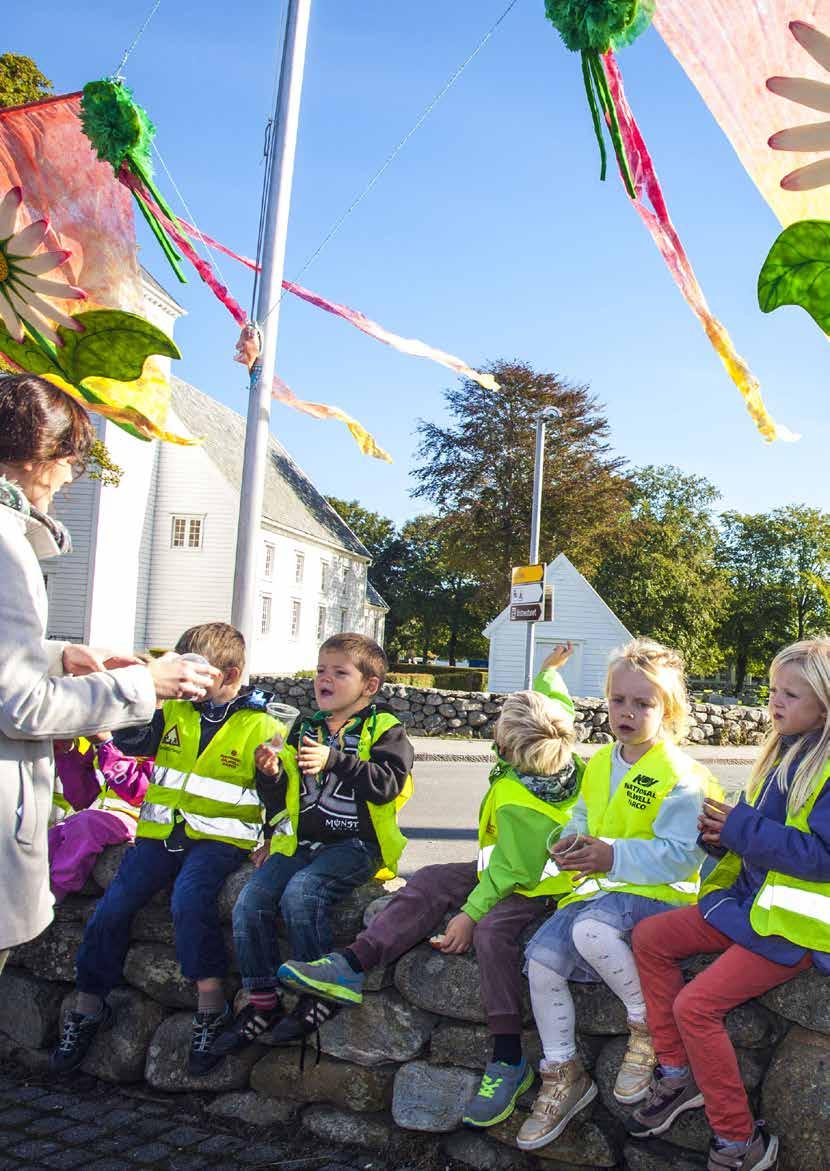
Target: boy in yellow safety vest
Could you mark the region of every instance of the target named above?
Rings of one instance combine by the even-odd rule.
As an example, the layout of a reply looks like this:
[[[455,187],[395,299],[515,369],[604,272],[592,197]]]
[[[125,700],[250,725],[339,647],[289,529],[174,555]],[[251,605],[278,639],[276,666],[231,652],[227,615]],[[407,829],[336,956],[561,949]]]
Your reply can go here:
[[[574,755],[574,706],[558,669],[569,657],[571,646],[560,646],[546,659],[532,690],[508,696],[494,731],[498,756],[479,814],[479,860],[429,866],[420,870],[344,951],[326,955],[315,963],[289,961],[281,966],[278,976],[287,987],[317,994],[337,1004],[361,1004],[366,970],[391,963],[441,926],[448,911],[456,910],[443,934],[429,941],[445,955],[464,953],[474,944],[478,960],[482,999],[493,1040],[492,1060],[487,1064],[480,1086],[463,1110],[463,1122],[477,1128],[494,1126],[511,1114],[519,1095],[533,1083],[534,1071],[522,1054],[521,935],[534,920],[551,909],[550,899],[572,890],[571,879],[548,858],[548,842],[556,841],[578,797],[583,764]]]
[[[208,1056],[211,1041],[231,1017],[223,986],[228,961],[216,901],[225,879],[246,859],[262,835],[263,812],[258,792],[268,773],[276,773],[276,764],[258,753],[259,746],[271,739],[278,725],[265,709],[267,695],[241,686],[245,663],[245,642],[240,632],[226,623],[210,623],[186,630],[176,645],[177,653],[199,656],[209,664],[215,680],[204,701],[167,700],[148,725],[116,732],[114,742],[126,754],[156,758],[141,810],[134,847],[129,850],[87,925],[77,959],[77,1006],[65,1016],[61,1040],[51,1056],[51,1069],[62,1074],[80,1065],[97,1031],[110,1025],[114,1016],[105,996],[121,979],[133,915],[159,891],[173,883],[171,902],[177,956],[183,975],[197,983],[198,1007],[194,1017],[188,1067],[191,1074],[202,1075],[213,1063]]]
[[[249,990],[249,1001],[232,1024],[212,1044],[214,1062],[270,1031],[272,1043],[284,1044],[305,1036],[334,1014],[332,1007],[314,997],[304,995],[291,1013],[284,1014],[277,976],[280,960],[277,937],[278,912],[287,927],[293,954],[312,961],[329,950],[332,944],[331,910],[353,889],[374,876],[393,877],[406,840],[397,825],[397,811],[411,794],[414,750],[399,719],[377,699],[388,668],[386,654],[376,642],[361,633],[342,633],[327,640],[320,648],[314,688],[319,710],[312,719],[293,727],[282,749],[264,745],[257,756],[262,767],[279,768],[278,780],[263,787],[270,841],[257,858],[257,871],[240,894],[233,911],[234,941],[244,987]]]

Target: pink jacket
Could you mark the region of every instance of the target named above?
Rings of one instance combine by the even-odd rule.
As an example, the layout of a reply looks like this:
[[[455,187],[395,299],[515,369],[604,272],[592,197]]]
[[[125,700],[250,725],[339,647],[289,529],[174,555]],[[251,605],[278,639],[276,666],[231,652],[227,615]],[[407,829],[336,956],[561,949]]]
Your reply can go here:
[[[91,747],[83,754],[75,743],[68,752],[56,751],[55,760],[65,799],[76,810],[88,808],[101,796],[102,788],[96,769],[96,764],[110,790],[129,805],[137,807],[141,805],[152,774],[153,763],[150,759],[128,757],[122,754],[111,740]]]

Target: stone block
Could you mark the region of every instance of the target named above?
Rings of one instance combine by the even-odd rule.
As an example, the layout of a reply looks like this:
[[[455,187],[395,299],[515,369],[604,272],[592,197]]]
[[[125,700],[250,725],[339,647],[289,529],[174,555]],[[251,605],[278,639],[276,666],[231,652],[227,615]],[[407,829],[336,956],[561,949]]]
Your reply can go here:
[[[779,1171],[826,1171],[830,1149],[830,1036],[794,1025],[777,1048],[764,1081],[762,1093],[762,1113],[771,1131],[780,1137],[781,1146],[778,1164]]]
[[[105,1081],[117,1083],[140,1082],[143,1077],[148,1048],[155,1033],[165,1017],[165,1012],[162,1006],[132,988],[116,988],[107,997],[114,1013],[114,1020],[111,1028],[96,1035],[81,1067],[82,1071]],[[64,1000],[62,1015],[75,1008],[77,994],[73,991]]]
[[[354,1112],[378,1112],[387,1108],[391,1100],[395,1070],[393,1066],[365,1066],[338,1060],[322,1054],[319,1062],[308,1061],[302,1071],[298,1062],[296,1049],[274,1049],[258,1061],[251,1071],[250,1086],[259,1093],[274,1098],[290,1099],[300,1102],[321,1103],[326,1102],[345,1107]]]
[[[321,1048],[324,1053],[342,1060],[370,1066],[412,1060],[424,1050],[435,1024],[435,1016],[407,1002],[394,989],[366,995],[361,1006],[343,1011],[320,1027]]]
[[[424,1061],[411,1061],[400,1066],[395,1075],[392,1114],[395,1124],[404,1129],[440,1133],[449,1132],[460,1126],[465,1105],[478,1089],[481,1078],[475,1072],[457,1067],[433,1065]]]
[[[102,890],[106,890],[119,868],[126,851],[132,847],[126,844],[106,847],[100,854],[92,871],[92,876],[95,882]]]
[[[133,943],[128,950],[124,967],[124,978],[127,983],[143,992],[152,999],[169,1008],[195,1008],[197,1001],[195,984],[182,975],[172,947],[158,943]]]
[[[13,950],[8,963],[21,967],[46,980],[73,984],[75,977],[75,959],[83,934],[82,924],[69,921],[55,921],[35,939]]]
[[[0,1031],[17,1044],[34,1049],[51,1046],[57,1038],[61,1003],[66,990],[66,986],[37,978],[26,971],[7,967],[0,976]]]
[[[177,1013],[166,1018],[158,1027],[149,1045],[145,1068],[145,1079],[151,1088],[167,1092],[206,1091],[227,1091],[247,1088],[251,1068],[263,1054],[261,1047],[253,1046],[227,1057],[207,1075],[195,1077],[188,1072],[187,1064],[193,1018],[191,1013]]]
[[[583,1167],[616,1167],[618,1163],[617,1153],[609,1130],[591,1116],[593,1107],[589,1107],[578,1115],[564,1130],[553,1143],[532,1152],[533,1157],[556,1165],[567,1164]],[[515,1148],[516,1136],[527,1115],[520,1107],[505,1122],[488,1129],[488,1135],[507,1145]]]
[[[207,1107],[207,1113],[213,1117],[225,1118],[251,1126],[262,1128],[290,1122],[297,1114],[300,1108],[297,1102],[273,1099],[259,1094],[252,1090],[231,1092],[219,1094]]]
[[[302,1126],[316,1137],[328,1143],[345,1144],[378,1150],[386,1149],[395,1137],[394,1127],[382,1116],[374,1118],[366,1115],[353,1114],[348,1111],[325,1105],[311,1105],[302,1115]]]
[[[482,1135],[469,1130],[459,1130],[446,1136],[441,1142],[441,1148],[448,1157],[477,1171],[508,1171],[512,1168],[526,1168],[530,1166],[530,1160],[518,1149],[512,1151],[506,1147],[489,1141]]]
[[[630,1140],[624,1147],[623,1154],[627,1171],[692,1171],[705,1171],[707,1163],[706,1156],[687,1151],[683,1151],[659,1138],[641,1142]]]
[[[217,905],[220,919],[224,922],[231,923],[233,908],[240,893],[255,871],[251,862],[245,862],[225,880],[217,899]]]
[[[827,977],[822,975],[814,968],[810,968],[790,981],[772,990],[759,998],[761,1004],[774,1013],[809,1030],[830,1035],[830,996],[828,996]]]
[[[491,1059],[493,1039],[486,1025],[463,1023],[444,1019],[439,1022],[431,1036],[428,1060],[434,1064],[459,1066],[481,1072]],[[541,1041],[535,1028],[529,1028],[522,1031],[522,1047],[524,1055],[531,1065],[537,1070],[542,1056]],[[577,1035],[577,1051],[587,1070],[593,1068],[597,1053],[606,1039]]]
[[[395,984],[405,998],[422,1009],[447,1017],[474,1022],[484,1022],[486,1018],[481,1002],[478,965],[473,951],[459,955],[444,955],[425,942],[406,954],[398,961],[395,970]],[[524,1020],[532,1021],[526,984],[524,988]]]
[[[175,934],[169,906],[160,906],[150,903],[139,910],[134,917],[130,929],[130,939],[135,941],[161,943],[173,947],[175,939]]]
[[[628,1030],[625,1010],[621,1002],[604,983],[582,983],[572,982],[570,986],[576,1009],[577,1031],[590,1035],[627,1034]]]

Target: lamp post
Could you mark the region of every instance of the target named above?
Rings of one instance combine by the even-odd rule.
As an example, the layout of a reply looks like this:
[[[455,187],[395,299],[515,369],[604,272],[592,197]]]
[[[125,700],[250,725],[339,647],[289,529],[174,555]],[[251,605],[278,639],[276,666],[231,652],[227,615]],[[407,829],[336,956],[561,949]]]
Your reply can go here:
[[[537,415],[532,503],[529,565],[539,564],[540,528],[545,448],[546,422],[553,417],[558,417],[559,413],[554,407],[547,407]],[[527,622],[526,627],[525,668],[525,687],[531,689],[533,681],[533,665],[535,646],[535,622]],[[543,578],[542,609],[543,617],[545,599]]]

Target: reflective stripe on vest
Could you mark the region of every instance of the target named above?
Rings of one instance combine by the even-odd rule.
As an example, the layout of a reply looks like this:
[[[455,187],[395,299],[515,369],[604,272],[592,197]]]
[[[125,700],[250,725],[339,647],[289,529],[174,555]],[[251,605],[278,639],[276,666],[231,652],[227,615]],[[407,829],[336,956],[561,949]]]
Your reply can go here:
[[[486,870],[495,847],[495,844],[479,849],[477,864],[477,873],[479,876]],[[558,876],[562,873],[551,857],[549,858],[544,867],[540,875],[539,882],[543,882],[546,878],[552,878]]]
[[[765,909],[777,908],[825,923],[830,922],[830,895],[773,883],[764,885],[758,896],[757,905]]]
[[[696,777],[702,791],[716,791],[717,784],[709,772],[670,742],[659,741],[624,774],[614,793],[610,795],[611,762],[613,745],[608,745],[599,750],[587,765],[582,787],[582,792],[588,815],[588,834],[613,844],[616,839],[654,840],[653,826],[663,802],[682,777]],[[694,903],[699,886],[699,868],[681,879],[670,883],[639,884],[609,879],[606,874],[593,875],[578,884],[573,892],[560,901],[560,907],[603,893],[629,893],[674,904]]]

